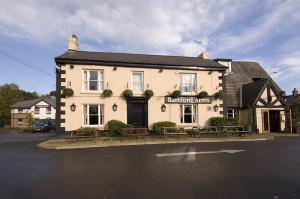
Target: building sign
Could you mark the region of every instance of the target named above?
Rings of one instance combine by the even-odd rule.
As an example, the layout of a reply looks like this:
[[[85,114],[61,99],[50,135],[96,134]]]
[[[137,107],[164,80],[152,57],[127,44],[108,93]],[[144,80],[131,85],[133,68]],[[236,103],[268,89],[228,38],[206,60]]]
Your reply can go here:
[[[184,96],[176,98],[171,98],[173,97],[166,96],[165,99],[165,103],[168,104],[210,104],[211,102],[211,97],[201,98],[194,97],[192,96]]]

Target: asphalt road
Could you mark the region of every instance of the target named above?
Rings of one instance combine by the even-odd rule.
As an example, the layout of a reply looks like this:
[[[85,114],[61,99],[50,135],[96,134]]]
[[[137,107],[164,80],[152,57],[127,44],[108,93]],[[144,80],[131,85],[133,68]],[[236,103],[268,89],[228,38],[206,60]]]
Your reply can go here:
[[[53,198],[57,199],[64,198],[80,198],[84,199],[95,198],[122,198],[141,198],[145,199],[150,198],[174,199],[179,198],[206,198],[240,198],[300,198],[300,137],[283,137],[270,141],[246,142],[216,143],[181,144],[134,146],[70,150],[43,150],[36,147],[38,140],[9,141],[2,139],[0,134],[0,198],[20,198],[24,199],[41,198]],[[246,150],[236,153],[230,153],[220,152],[220,150]],[[172,154],[181,153],[174,156],[164,156],[158,158],[156,154]],[[202,152],[197,154],[183,155],[187,152]]]

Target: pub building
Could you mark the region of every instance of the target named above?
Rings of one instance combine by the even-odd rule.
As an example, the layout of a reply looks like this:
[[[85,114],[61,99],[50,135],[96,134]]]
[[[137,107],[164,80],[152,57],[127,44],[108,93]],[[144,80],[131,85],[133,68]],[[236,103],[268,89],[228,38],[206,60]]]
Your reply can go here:
[[[82,127],[95,127],[103,130],[107,122],[111,120],[118,120],[135,126],[151,129],[154,122],[165,121],[171,121],[181,126],[208,126],[210,117],[220,117],[225,116],[238,118],[241,123],[248,123],[247,113],[251,112],[253,116],[252,121],[258,133],[283,130],[284,118],[282,111],[284,102],[279,95],[280,89],[275,83],[258,64],[250,62],[237,62],[227,59],[210,60],[206,51],[196,57],[171,56],[136,54],[80,51],[76,35],[72,35],[69,41],[68,51],[55,58],[56,66],[57,112],[56,116],[58,132],[69,132]],[[196,95],[202,91],[206,91],[209,95],[200,98]],[[221,91],[225,94],[223,98],[212,97]],[[181,90],[181,95],[173,97],[177,90]],[[252,69],[256,67],[257,73],[253,73]],[[152,91],[154,96],[146,95]],[[132,95],[128,94],[128,90],[132,90]],[[244,80],[246,76],[248,81]]]

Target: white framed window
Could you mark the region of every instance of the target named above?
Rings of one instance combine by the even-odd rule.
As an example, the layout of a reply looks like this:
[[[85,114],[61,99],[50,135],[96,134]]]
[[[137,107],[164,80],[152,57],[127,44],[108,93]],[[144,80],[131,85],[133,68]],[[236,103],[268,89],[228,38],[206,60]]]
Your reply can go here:
[[[238,118],[238,110],[230,109],[228,110],[227,111],[227,117],[234,118]]]
[[[132,83],[132,91],[135,93],[142,93],[144,90],[144,79],[143,72],[132,72],[132,79],[131,77]]]
[[[22,125],[23,123],[23,119],[21,118],[19,118],[17,122],[18,125]]]
[[[39,114],[40,112],[40,107],[36,106],[34,108],[34,112],[35,114]]]
[[[88,104],[90,105],[84,105],[83,108],[83,122],[84,126],[100,126],[104,124],[104,105],[92,104]]]
[[[194,73],[180,73],[180,81],[179,88],[182,93],[195,93],[197,92],[196,87],[197,89],[197,81],[196,74]]]
[[[51,114],[51,106],[47,106],[46,109],[46,114]]]
[[[180,107],[180,122],[183,124],[188,124],[197,123],[198,114],[197,105],[195,104],[190,105],[192,104],[188,105],[179,105]]]
[[[91,92],[89,91],[96,92],[103,91],[104,89],[104,74],[103,70],[84,70],[83,75],[83,90],[86,91]]]
[[[18,113],[23,113],[23,109],[22,108],[18,108]]]

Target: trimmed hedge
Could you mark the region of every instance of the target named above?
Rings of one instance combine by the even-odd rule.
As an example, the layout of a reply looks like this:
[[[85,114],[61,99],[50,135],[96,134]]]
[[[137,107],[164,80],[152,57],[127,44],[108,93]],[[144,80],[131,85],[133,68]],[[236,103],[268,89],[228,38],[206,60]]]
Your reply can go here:
[[[210,125],[213,126],[232,126],[237,125],[237,120],[233,118],[227,117],[213,117],[211,118],[210,119]]]
[[[109,135],[112,136],[118,136],[122,135],[122,128],[133,128],[133,125],[123,123],[122,121],[116,120],[111,120],[107,122],[107,127],[109,131]]]
[[[155,133],[161,133],[162,131],[162,127],[176,127],[176,123],[168,121],[163,121],[159,122],[153,123],[153,129]]]
[[[87,127],[82,127],[78,129],[76,135],[77,136],[96,136],[99,130],[97,128]]]

